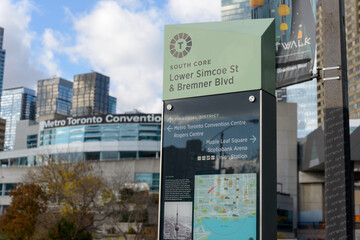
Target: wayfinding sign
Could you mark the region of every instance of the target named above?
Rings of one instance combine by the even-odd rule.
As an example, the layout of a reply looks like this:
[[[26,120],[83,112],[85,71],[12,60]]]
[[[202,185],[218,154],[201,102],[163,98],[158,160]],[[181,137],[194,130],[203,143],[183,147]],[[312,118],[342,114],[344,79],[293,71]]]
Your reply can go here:
[[[276,238],[276,161],[275,157],[276,145],[275,96],[275,67],[274,22],[270,19],[177,25],[165,27],[163,110],[159,226],[159,239],[229,240],[234,239],[254,240]]]
[[[264,44],[268,45],[274,42],[274,29],[268,27],[274,24],[273,20],[269,19],[258,19],[260,20],[219,22],[210,23],[186,24],[165,26],[164,67],[163,96],[164,100],[183,98],[250,90],[263,89],[272,94],[275,90],[275,84],[266,80],[265,76],[275,75],[274,58],[275,49],[274,45],[269,48],[263,46]]]
[[[257,221],[259,156],[260,118],[259,114],[260,106],[260,101],[249,102],[249,97],[260,98],[258,91],[253,91],[190,99],[165,101],[165,106],[171,106],[172,110],[165,110],[164,114],[163,157],[164,161],[162,167],[162,193],[164,221],[162,232],[162,239],[191,239],[192,234],[197,239],[243,239],[256,239],[257,233]],[[180,211],[171,211],[174,206]],[[177,223],[180,227],[177,232],[175,227]]]

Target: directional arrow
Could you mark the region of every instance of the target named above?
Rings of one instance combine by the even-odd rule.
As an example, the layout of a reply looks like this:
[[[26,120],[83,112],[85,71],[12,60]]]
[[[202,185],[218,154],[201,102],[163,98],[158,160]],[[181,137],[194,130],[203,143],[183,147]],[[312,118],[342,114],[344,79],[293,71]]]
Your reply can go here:
[[[170,133],[173,128],[172,128],[170,124],[167,128],[167,129]]]
[[[171,117],[169,117],[168,120],[171,124],[173,120],[173,118]]]
[[[252,137],[250,139],[252,142],[253,144],[256,140],[256,138],[253,134]]]

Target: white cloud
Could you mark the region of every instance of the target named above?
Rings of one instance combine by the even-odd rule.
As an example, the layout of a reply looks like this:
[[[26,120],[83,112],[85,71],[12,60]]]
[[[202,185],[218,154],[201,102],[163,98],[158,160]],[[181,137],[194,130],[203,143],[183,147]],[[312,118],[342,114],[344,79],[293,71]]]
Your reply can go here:
[[[48,28],[36,39],[41,39],[43,46],[31,54],[33,43],[36,33],[29,31],[29,25],[31,18],[31,14],[34,8],[28,0],[22,0],[15,2],[11,0],[0,0],[0,26],[5,27],[5,36],[4,47],[7,52],[5,67],[5,87],[25,86],[35,88],[37,80],[50,76],[61,75],[59,55],[66,53],[75,64],[88,63],[93,70],[103,73],[111,77],[111,94],[118,98],[118,111],[127,111],[135,108],[147,112],[159,112],[161,108],[162,82],[162,68],[163,24],[168,23],[174,23],[208,21],[220,20],[220,0],[198,0],[194,1],[184,0],[179,1],[169,0],[164,9],[159,9],[153,0],[100,0],[90,12],[85,12],[80,15],[71,13],[70,8],[64,8],[68,18],[72,20],[74,25],[76,45],[71,46],[65,46],[67,35]],[[40,66],[46,70],[46,74],[40,70]]]
[[[169,0],[167,7],[168,11],[169,11],[170,15],[173,19],[182,23],[200,22],[213,21],[220,21],[221,15],[221,0]]]
[[[111,94],[118,98],[118,111],[127,111],[135,108],[147,112],[160,112],[161,108],[162,76],[162,49],[163,41],[161,16],[156,9],[132,11],[124,7],[115,1],[100,1],[90,14],[74,19],[74,27],[77,33],[76,40],[76,45],[65,49],[74,61],[87,60],[95,71],[108,75],[111,79]]]
[[[61,74],[60,61],[60,55],[66,53],[73,63],[90,65],[93,70],[103,73],[111,77],[111,94],[118,98],[118,111],[127,111],[135,108],[148,112],[157,112],[161,111],[163,44],[163,24],[176,23],[214,21],[220,20],[220,0],[183,0],[179,1],[171,0],[164,4],[164,8],[160,9],[155,0],[100,0],[90,12],[86,12],[73,14],[69,8],[65,8],[66,17],[73,21],[75,44],[71,46],[65,46],[70,35],[66,32],[62,33],[52,29],[45,29],[42,35],[36,38],[42,40],[42,47],[36,49],[35,54],[32,45],[35,40],[36,33],[29,31],[29,25],[34,8],[28,0],[22,0],[15,2],[11,0],[0,0],[0,26],[5,27],[5,36],[4,47],[7,52],[5,67],[5,87],[13,87],[23,85],[35,88],[37,80],[46,77]],[[46,74],[40,70],[40,66],[46,70]]]
[[[53,76],[61,76],[61,71],[55,55],[61,49],[60,40],[62,38],[60,33],[56,32],[55,32],[51,29],[45,29],[44,33],[42,36],[42,49],[38,57],[39,62],[44,66],[49,74]]]
[[[33,9],[33,7],[28,0],[22,0],[15,3],[10,0],[0,0],[0,26],[5,29],[3,47],[6,51],[4,81],[4,88],[24,86],[32,88],[36,88],[36,81],[44,77],[44,73],[40,70],[38,65],[33,61],[31,59],[31,43],[34,37],[34,33],[30,32],[28,28],[31,18],[30,14]]]
[[[164,9],[158,9],[151,0],[146,2],[137,0],[105,0],[99,2],[88,15],[76,16],[69,13],[73,20],[76,33],[76,45],[64,49],[75,63],[84,61],[89,62],[93,70],[106,74],[111,77],[111,94],[118,98],[118,112],[128,111],[135,108],[147,112],[161,112],[162,85],[163,39],[163,24],[170,23],[213,21],[220,20],[220,0],[198,0],[194,1],[186,0],[176,1],[170,0]]]

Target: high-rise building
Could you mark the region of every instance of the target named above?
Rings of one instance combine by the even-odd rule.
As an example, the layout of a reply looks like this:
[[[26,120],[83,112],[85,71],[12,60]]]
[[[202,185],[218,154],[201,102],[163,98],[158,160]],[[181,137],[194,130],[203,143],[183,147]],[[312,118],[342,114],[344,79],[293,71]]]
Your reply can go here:
[[[344,1],[345,5],[345,22],[346,40],[347,62],[348,91],[349,113],[349,119],[360,119],[360,23],[359,25],[360,17],[359,13],[360,1]],[[323,38],[322,27],[324,23],[322,19],[322,0],[318,0],[317,3],[317,36],[316,34],[318,51],[317,58],[318,65],[324,67],[332,67],[330,66],[323,66]],[[323,124],[324,112],[324,90],[323,85],[320,80],[318,83],[318,124],[319,126]]]
[[[6,120],[5,135],[5,139],[4,150],[12,150],[14,146],[15,141],[16,129],[16,121],[28,119],[33,120],[35,119],[36,101],[35,91],[24,87],[20,87],[18,88],[4,89],[1,101],[1,106],[0,117]]]
[[[348,83],[349,111],[349,115],[351,119],[355,119],[360,118],[360,60],[360,31],[359,20],[360,18],[359,13],[359,9],[360,1],[345,1],[345,24],[347,51],[347,65]]]
[[[109,102],[108,113],[111,114],[116,114],[117,100],[117,98],[110,96],[109,97]]]
[[[317,57],[317,66],[322,67],[323,67],[323,42],[322,21],[322,0],[318,0],[317,2],[316,13],[316,35]],[[322,82],[318,80],[317,85],[317,99],[318,121],[318,126],[322,125],[324,121],[324,86]]]
[[[2,91],[3,81],[4,72],[5,60],[5,51],[2,47],[3,45],[4,29],[0,27],[0,102],[1,100]],[[1,109],[1,104],[0,107]]]
[[[71,111],[71,115],[75,117],[80,116],[86,116],[106,114],[108,113],[109,101],[109,86],[110,78],[106,76],[96,72],[89,73],[76,75],[74,77],[73,94]]]
[[[73,89],[73,83],[67,80],[57,77],[53,78],[41,80],[38,80],[37,93],[36,116],[37,120],[54,119],[61,117],[70,115],[72,95]]]
[[[4,151],[4,147],[5,133],[6,120],[1,118],[0,119],[0,151]]]
[[[277,91],[277,100],[282,102],[284,101],[296,103],[298,104],[298,137],[303,138],[312,131],[317,128],[317,96],[316,79],[308,82],[294,85]],[[222,0],[222,21],[248,19],[255,19],[264,17],[272,17],[277,10],[275,9],[276,4],[268,0]],[[258,8],[255,6],[263,6],[263,8]],[[281,30],[281,26],[278,26]],[[268,12],[264,11],[268,10]]]
[[[222,0],[221,3],[221,15],[222,21],[235,20],[250,19],[252,18],[251,13],[250,0]]]

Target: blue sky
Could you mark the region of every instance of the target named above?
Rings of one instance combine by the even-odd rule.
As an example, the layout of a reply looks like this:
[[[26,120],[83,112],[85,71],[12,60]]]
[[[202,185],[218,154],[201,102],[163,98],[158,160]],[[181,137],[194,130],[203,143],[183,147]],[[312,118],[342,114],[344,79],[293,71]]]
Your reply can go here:
[[[216,21],[220,20],[220,0],[119,0],[0,0],[0,26],[5,28],[4,47],[6,51],[4,88],[23,86],[35,89],[37,80],[55,76],[59,76],[72,81],[74,74],[86,73],[95,70],[111,77],[111,94],[118,99],[118,112],[136,109],[147,112],[161,112],[163,27],[166,24],[171,24],[195,22]]]

